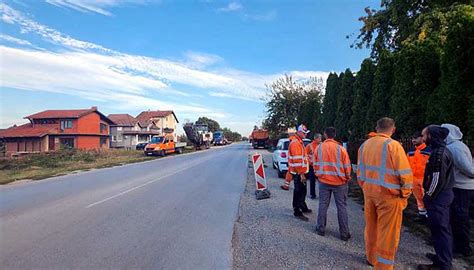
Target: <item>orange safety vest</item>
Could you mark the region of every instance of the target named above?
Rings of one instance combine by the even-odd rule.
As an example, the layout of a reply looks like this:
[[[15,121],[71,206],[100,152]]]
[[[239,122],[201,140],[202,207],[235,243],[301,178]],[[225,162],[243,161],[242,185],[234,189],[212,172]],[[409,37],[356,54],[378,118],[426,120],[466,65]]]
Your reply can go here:
[[[427,147],[425,143],[422,144],[416,147],[414,151],[409,151],[407,155],[413,174],[414,179],[419,180],[423,180],[424,176],[425,167],[430,155],[431,151],[429,147]]]
[[[412,193],[413,175],[407,157],[403,148],[400,143],[392,139],[386,134],[379,133],[374,137],[369,139],[363,143],[359,149],[358,158],[357,175],[358,183],[363,189],[365,195],[374,197],[395,196],[407,197]]]
[[[313,163],[315,174],[321,182],[331,185],[342,185],[346,183],[351,177],[351,165],[349,157],[346,149],[342,147],[339,143],[332,139],[327,139],[321,144],[317,148],[314,154],[314,163]]]
[[[302,139],[296,136],[290,143],[288,153],[288,166],[290,174],[305,174],[309,172],[309,161]]]
[[[310,167],[314,162],[314,158],[315,152],[317,148],[320,143],[317,143],[317,142],[313,140],[312,142],[305,147],[306,152],[308,156],[308,158],[310,162]]]

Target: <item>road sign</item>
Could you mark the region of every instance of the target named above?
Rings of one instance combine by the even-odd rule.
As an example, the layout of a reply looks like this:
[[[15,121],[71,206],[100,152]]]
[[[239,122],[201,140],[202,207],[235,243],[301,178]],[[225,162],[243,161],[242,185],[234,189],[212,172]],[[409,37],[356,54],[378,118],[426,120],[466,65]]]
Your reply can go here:
[[[257,199],[262,199],[269,198],[270,194],[267,188],[265,173],[263,163],[263,159],[261,155],[262,154],[255,153],[252,157],[254,172],[256,184],[256,195]]]

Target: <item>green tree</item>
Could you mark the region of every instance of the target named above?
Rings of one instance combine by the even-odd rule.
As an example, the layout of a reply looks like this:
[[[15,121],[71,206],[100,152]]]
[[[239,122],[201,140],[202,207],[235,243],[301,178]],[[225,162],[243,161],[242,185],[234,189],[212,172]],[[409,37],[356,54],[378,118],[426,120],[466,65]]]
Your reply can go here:
[[[199,117],[197,121],[194,123],[199,124],[207,124],[208,126],[209,131],[213,132],[217,131],[221,129],[219,123],[216,121],[212,119],[205,117]]]
[[[340,83],[340,79],[336,73],[330,73],[327,79],[326,84],[325,94],[323,100],[323,104],[322,109],[323,113],[322,117],[323,127],[333,126],[335,125],[337,105],[337,97],[339,93]]]
[[[428,109],[428,119],[434,123],[449,122],[458,125],[470,141],[474,141],[474,38],[474,8],[470,6],[461,5],[453,7],[449,12],[435,14],[433,15],[439,22],[434,25],[437,27],[426,27],[425,32],[429,35],[437,35],[437,41],[442,45],[441,64],[441,72],[440,85],[430,99]]]
[[[322,111],[322,99],[323,83],[322,79],[311,78],[306,85],[307,89],[306,89],[304,98],[298,118],[298,123],[304,123],[313,133],[317,132],[321,132],[323,128]]]
[[[366,123],[368,131],[373,131],[376,125],[376,121],[382,117],[389,116],[390,110],[389,105],[392,94],[393,68],[393,55],[387,51],[381,53],[376,66],[376,70],[374,76],[372,95],[369,107],[367,113],[367,118]]]
[[[440,10],[444,11],[451,8],[457,4],[472,4],[472,0],[433,0],[429,1],[411,0],[382,0],[380,10],[371,9],[368,6],[365,10],[366,15],[358,18],[363,24],[354,44],[358,48],[371,48],[373,57],[378,57],[381,52],[387,50],[392,51],[396,51],[400,49],[407,43],[413,40],[413,34],[417,32],[419,24],[418,23],[420,17],[435,10]]]
[[[291,76],[285,75],[285,77],[279,79],[267,86],[268,92],[266,101],[267,115],[263,122],[263,128],[268,130],[272,138],[278,138],[281,134],[286,132],[288,128],[294,127],[301,123],[306,124],[309,128],[318,129],[321,124],[320,116],[321,114],[321,102],[323,83],[322,79],[312,78],[305,81],[295,82]]]
[[[390,106],[391,110],[391,115],[397,123],[397,133],[403,137],[409,137],[415,130],[420,130],[427,125],[427,121],[426,112],[428,99],[438,85],[439,71],[439,59],[438,50],[435,45],[430,42],[427,41],[423,42],[419,42],[407,46],[401,50],[396,55],[396,60],[394,66],[393,94]]]
[[[335,127],[338,133],[338,137],[346,141],[349,137],[349,128],[348,121],[352,115],[352,109],[354,93],[354,86],[355,78],[352,73],[351,69],[346,69],[343,75],[340,76],[341,80],[340,88],[339,92],[337,96],[337,107],[336,114]]]
[[[362,138],[367,134],[368,130],[373,125],[367,124],[367,111],[371,101],[373,86],[373,82],[375,70],[375,65],[371,59],[366,59],[362,62],[360,71],[357,73],[355,82],[354,83],[354,101],[352,109],[353,113],[350,119],[349,124],[349,128],[351,132],[350,137],[349,137],[351,141],[355,141]]]

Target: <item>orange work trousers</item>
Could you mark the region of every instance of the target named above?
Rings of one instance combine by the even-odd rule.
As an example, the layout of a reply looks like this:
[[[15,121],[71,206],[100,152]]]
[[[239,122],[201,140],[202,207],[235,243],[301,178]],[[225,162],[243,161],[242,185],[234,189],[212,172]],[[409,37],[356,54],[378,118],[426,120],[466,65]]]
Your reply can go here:
[[[418,210],[425,210],[425,208],[423,200],[424,193],[423,184],[423,179],[417,179],[413,178],[413,193],[417,203]]]
[[[375,269],[393,269],[396,253],[399,243],[402,220],[402,214],[407,205],[407,199],[394,197],[390,198],[384,197],[379,198],[368,196],[364,196],[365,201],[364,204],[365,220],[366,224],[365,229],[365,238],[366,254],[368,262],[375,266]]]

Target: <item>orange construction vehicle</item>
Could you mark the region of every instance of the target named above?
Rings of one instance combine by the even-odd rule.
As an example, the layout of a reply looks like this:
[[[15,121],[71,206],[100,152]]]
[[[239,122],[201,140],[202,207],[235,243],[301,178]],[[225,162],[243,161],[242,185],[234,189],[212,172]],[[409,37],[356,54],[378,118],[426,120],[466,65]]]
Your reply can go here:
[[[267,148],[269,147],[269,133],[267,130],[261,129],[254,129],[251,135],[252,141],[252,145],[254,149],[256,149],[260,147]]]
[[[167,154],[176,153],[181,154],[186,146],[186,143],[182,143],[175,141],[175,136],[171,133],[166,133],[161,136],[153,136],[152,140],[145,146],[144,153],[147,155],[153,155],[158,154],[156,155],[164,156]]]

